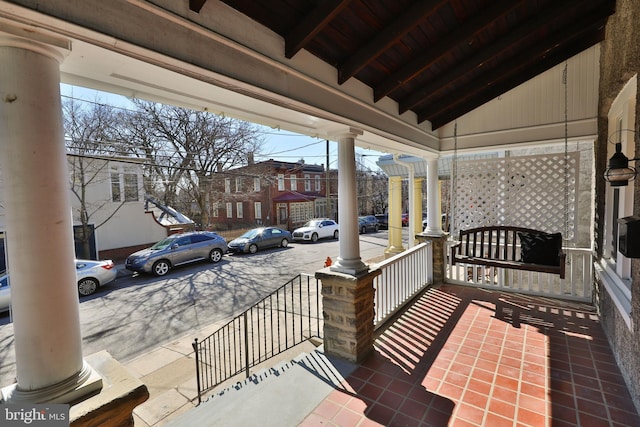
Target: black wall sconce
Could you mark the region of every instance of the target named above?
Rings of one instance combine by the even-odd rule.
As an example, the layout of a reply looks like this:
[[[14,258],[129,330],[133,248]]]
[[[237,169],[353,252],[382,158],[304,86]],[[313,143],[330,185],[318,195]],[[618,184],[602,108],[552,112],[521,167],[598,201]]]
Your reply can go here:
[[[628,165],[630,161],[640,160],[639,158],[628,159],[622,152],[622,146],[621,142],[616,142],[615,147],[616,151],[609,160],[608,167],[605,171],[604,176],[605,180],[613,187],[627,186],[629,181],[633,180],[636,178],[638,171],[633,167]],[[614,133],[619,133],[624,131],[635,132],[631,130],[626,129],[617,131]]]

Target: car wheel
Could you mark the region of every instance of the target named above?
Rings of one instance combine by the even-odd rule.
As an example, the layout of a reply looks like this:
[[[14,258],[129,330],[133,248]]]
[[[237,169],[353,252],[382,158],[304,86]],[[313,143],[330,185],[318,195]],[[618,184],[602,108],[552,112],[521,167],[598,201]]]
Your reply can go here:
[[[311,241],[315,243],[316,241],[317,243],[318,237],[317,233],[313,233],[311,237]]]
[[[154,263],[152,269],[153,274],[157,276],[162,276],[166,275],[169,271],[171,267],[167,260],[161,260]]]
[[[334,239],[338,240],[339,238],[339,232],[340,231],[336,230],[333,235]]]
[[[365,234],[366,232],[366,228],[367,227],[363,226],[360,231],[361,234]]]
[[[256,244],[251,244],[249,247],[249,253],[254,254],[258,251],[258,248]]]
[[[210,252],[209,256],[209,260],[213,263],[218,263],[222,258],[223,254],[221,250],[219,249],[214,249]]]
[[[93,294],[97,289],[99,284],[98,284],[97,280],[90,278],[83,278],[78,283],[78,289],[79,295],[83,296],[87,296]]]
[[[282,240],[280,245],[282,248],[286,248],[287,247],[289,243],[288,238],[287,240],[286,238]]]

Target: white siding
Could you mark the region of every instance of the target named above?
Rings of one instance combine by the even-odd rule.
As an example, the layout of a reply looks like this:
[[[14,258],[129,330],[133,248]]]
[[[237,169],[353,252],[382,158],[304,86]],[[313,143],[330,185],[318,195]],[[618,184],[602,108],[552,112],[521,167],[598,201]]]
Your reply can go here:
[[[469,148],[485,146],[527,142],[557,142],[565,137],[565,89],[563,81],[564,62],[548,71],[524,83],[499,97],[468,113],[457,120],[458,148]],[[567,86],[568,107],[569,137],[584,137],[596,134],[598,94],[599,64],[599,44],[571,58],[568,62]],[[442,148],[448,150],[453,149],[454,123],[449,123],[440,129]]]

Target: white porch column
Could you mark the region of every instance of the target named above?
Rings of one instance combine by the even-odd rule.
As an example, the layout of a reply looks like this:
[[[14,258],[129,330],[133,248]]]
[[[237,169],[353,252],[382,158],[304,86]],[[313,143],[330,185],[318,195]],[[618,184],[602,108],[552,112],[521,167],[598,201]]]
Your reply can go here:
[[[67,403],[100,389],[103,382],[84,361],[82,355],[78,297],[75,272],[69,181],[63,135],[63,124],[59,86],[59,66],[69,42],[62,40],[47,40],[48,44],[0,35],[0,164],[4,185],[4,200],[8,261],[11,283],[17,377],[17,383],[2,389],[2,400],[14,403]]]
[[[441,222],[441,196],[438,179],[438,158],[432,159],[431,158],[427,160],[427,226],[424,231],[426,233],[430,235],[440,235],[444,234]]]
[[[358,223],[356,174],[355,151],[355,137],[362,134],[361,130],[350,128],[346,131],[336,134],[338,145],[338,220],[340,227],[339,247],[340,251],[337,261],[331,266],[330,270],[353,275],[369,269],[367,265],[363,263],[360,256],[359,241],[359,228]]]
[[[417,223],[414,217],[416,209],[415,193],[416,195],[415,186],[415,168],[413,163],[402,161],[398,155],[394,155],[395,162],[407,168],[408,172],[408,193],[409,203],[408,212],[409,216],[408,229],[409,236],[407,248],[412,248],[415,243],[414,237],[416,233],[415,224]],[[420,223],[421,221],[421,213],[420,215]],[[422,230],[421,225],[419,230]]]
[[[409,220],[412,224],[415,230],[413,234],[410,234],[410,239],[413,243],[414,246],[418,243],[415,239],[415,234],[423,231],[422,223],[423,217],[422,193],[423,185],[423,178],[414,178],[413,193],[413,209],[410,213]]]
[[[389,245],[385,251],[385,256],[388,258],[404,251],[405,249],[402,242],[402,222],[401,218],[402,212],[402,177],[398,176],[389,176],[388,181],[389,204],[388,211],[388,227]]]

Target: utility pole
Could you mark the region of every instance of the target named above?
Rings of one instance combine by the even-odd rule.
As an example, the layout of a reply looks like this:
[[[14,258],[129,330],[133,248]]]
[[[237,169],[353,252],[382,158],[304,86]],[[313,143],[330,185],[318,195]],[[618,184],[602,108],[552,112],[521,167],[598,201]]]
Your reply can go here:
[[[327,216],[332,219],[331,202],[330,184],[329,161],[329,141],[327,138],[326,143],[326,166],[325,181],[327,204],[326,203],[327,209]]]

